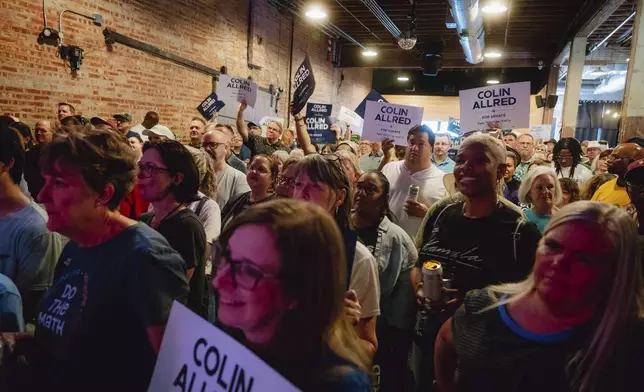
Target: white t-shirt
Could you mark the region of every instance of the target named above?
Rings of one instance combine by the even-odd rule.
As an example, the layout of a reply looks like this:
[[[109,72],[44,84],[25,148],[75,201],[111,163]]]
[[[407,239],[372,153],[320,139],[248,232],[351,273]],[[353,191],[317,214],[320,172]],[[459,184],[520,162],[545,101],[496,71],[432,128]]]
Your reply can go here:
[[[577,181],[581,185],[587,181],[593,176],[592,171],[583,165],[580,164],[575,167],[574,175],[573,179]],[[566,168],[562,168],[560,174],[559,172],[558,178],[569,178],[571,167]]]
[[[217,187],[217,202],[220,207],[224,208],[227,202],[234,197],[240,194],[245,193],[250,191],[250,188],[247,182],[245,175],[239,171],[226,164],[225,169],[218,173],[216,173]]]
[[[355,290],[361,309],[361,319],[377,316],[380,314],[380,293],[378,269],[378,265],[374,257],[362,243],[357,242],[350,280],[349,288]]]
[[[148,136],[144,136],[142,133],[146,128],[141,124],[139,124],[135,126],[130,128],[130,131],[138,133],[140,136],[141,134],[142,139],[144,142],[148,141]]]
[[[409,195],[409,189],[412,184],[419,186],[418,202],[424,204],[429,208],[434,203],[442,198],[446,195],[446,190],[443,183],[443,177],[445,173],[433,165],[427,169],[411,174],[404,165],[404,161],[396,161],[385,165],[382,172],[390,182],[389,205],[391,211],[395,217],[395,223],[404,229],[412,239],[415,237],[421,225],[423,218],[419,217],[410,216],[405,212],[404,207]]]
[[[207,198],[202,207],[198,215],[199,219],[203,225],[208,246],[211,247],[218,237],[221,231],[221,213],[219,205],[214,200]],[[212,258],[208,257],[206,261],[205,272],[207,275],[211,275],[212,269]],[[200,201],[199,199],[198,201],[192,202],[188,207],[196,214]],[[199,191],[199,196],[203,198],[206,196]]]

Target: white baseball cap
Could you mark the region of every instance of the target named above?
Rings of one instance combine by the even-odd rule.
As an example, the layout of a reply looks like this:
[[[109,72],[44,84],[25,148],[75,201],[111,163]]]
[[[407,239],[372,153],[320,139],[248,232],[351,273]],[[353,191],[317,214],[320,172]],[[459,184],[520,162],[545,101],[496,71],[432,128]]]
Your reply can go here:
[[[586,148],[589,149],[593,148],[602,149],[602,147],[598,141],[589,141],[589,142]]]
[[[151,128],[147,129],[142,132],[142,135],[147,136],[151,134],[168,138],[170,140],[176,140],[175,136],[169,128],[165,126],[157,124]]]

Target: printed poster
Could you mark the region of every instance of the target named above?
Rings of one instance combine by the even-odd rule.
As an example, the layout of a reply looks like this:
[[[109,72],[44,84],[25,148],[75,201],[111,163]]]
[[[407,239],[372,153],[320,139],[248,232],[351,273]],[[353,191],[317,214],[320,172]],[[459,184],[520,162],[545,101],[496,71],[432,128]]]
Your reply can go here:
[[[530,132],[532,136],[533,136],[535,140],[540,139],[544,141],[549,140],[551,137],[552,125],[550,124],[543,124],[541,125],[532,125],[530,128]]]
[[[218,100],[218,97],[216,93],[211,93],[199,106],[197,109],[204,118],[209,121],[215,116],[215,113],[218,113],[226,104],[222,101]]]
[[[329,144],[336,143],[336,134],[331,129],[332,121],[330,117],[332,109],[332,104],[307,103],[306,120],[307,129],[312,143],[317,144]]]
[[[467,90],[460,91],[460,127],[463,133],[485,129],[506,129],[529,128],[530,112],[530,82],[521,82],[519,83],[502,84]]]
[[[242,392],[294,392],[299,390],[240,343],[191,311],[176,300],[173,304],[148,392],[193,391],[224,392],[233,391]]]
[[[388,102],[380,93],[373,89],[369,93],[364,99],[358,106],[355,110],[356,114],[364,119],[365,117],[366,103],[370,101],[381,102]]]
[[[453,117],[449,117],[447,130],[456,134],[461,134],[460,121],[461,120]]]
[[[257,99],[258,85],[250,80],[244,78],[234,77],[224,74],[220,74],[218,83],[217,84],[217,92],[221,100],[226,103],[247,101],[248,106],[254,107]]]
[[[368,101],[366,107],[362,139],[373,141],[382,141],[386,139],[393,139],[396,145],[407,146],[407,141],[408,131],[414,126],[422,123],[423,113],[423,108],[419,107],[393,104],[384,102]]]
[[[306,103],[313,93],[315,89],[315,80],[312,67],[308,55],[307,55],[302,63],[298,68],[295,74],[294,83],[294,91],[292,105],[292,113],[300,113],[303,109]]]

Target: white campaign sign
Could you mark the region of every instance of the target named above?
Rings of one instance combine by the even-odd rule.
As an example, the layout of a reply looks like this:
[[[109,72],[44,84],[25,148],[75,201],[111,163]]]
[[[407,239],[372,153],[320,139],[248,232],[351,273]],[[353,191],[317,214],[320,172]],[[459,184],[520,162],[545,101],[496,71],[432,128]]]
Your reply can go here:
[[[485,129],[506,129],[529,128],[530,112],[530,82],[516,83],[497,85],[474,89],[460,91],[460,126],[462,133]]]
[[[552,125],[548,124],[544,124],[546,125],[532,125],[530,128],[530,132],[534,139],[542,139],[545,141],[550,139],[551,135]]]
[[[216,92],[220,100],[230,106],[233,102],[241,102],[245,100],[249,106],[254,107],[257,99],[258,85],[250,80],[244,78],[234,77],[224,74],[220,74]]]
[[[363,120],[359,115],[352,110],[346,107],[342,106],[338,117],[338,121],[342,121],[347,123],[351,125],[351,127],[361,127]]]
[[[224,392],[230,391],[245,392],[294,392],[299,390],[240,343],[179,303],[174,301],[148,392],[193,391]]]
[[[372,141],[382,141],[385,139],[393,139],[396,145],[406,146],[408,132],[413,126],[422,124],[423,111],[422,107],[400,105],[383,102],[371,101],[367,101],[366,106],[363,130],[361,139]]]

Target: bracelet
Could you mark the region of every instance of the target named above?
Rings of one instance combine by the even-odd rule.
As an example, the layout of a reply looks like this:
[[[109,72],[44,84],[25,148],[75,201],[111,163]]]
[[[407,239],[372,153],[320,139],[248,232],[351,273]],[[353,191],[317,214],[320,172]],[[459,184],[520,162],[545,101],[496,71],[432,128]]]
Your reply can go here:
[[[298,121],[303,119],[303,116],[299,113],[297,114],[295,114],[294,117],[295,121]]]

